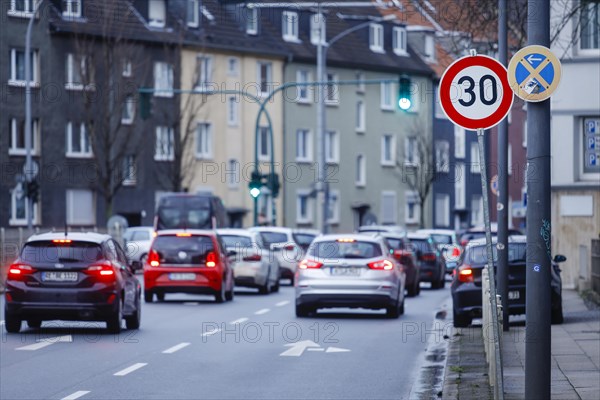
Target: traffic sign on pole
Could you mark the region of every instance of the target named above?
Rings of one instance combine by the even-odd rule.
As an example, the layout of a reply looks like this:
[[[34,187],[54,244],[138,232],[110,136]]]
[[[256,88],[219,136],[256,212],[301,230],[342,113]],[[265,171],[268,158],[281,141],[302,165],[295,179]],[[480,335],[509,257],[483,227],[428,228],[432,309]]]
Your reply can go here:
[[[468,130],[487,129],[493,127],[506,117],[512,106],[514,96],[510,88],[507,78],[507,70],[501,63],[490,57],[482,55],[471,55],[458,59],[447,68],[442,76],[439,87],[439,95],[441,107],[448,118],[456,124]]]
[[[557,57],[546,46],[536,45],[530,45],[518,51],[512,58],[508,66],[508,79],[511,88],[518,97],[526,101],[533,102],[539,102],[549,98],[558,86],[561,76],[561,64]]]

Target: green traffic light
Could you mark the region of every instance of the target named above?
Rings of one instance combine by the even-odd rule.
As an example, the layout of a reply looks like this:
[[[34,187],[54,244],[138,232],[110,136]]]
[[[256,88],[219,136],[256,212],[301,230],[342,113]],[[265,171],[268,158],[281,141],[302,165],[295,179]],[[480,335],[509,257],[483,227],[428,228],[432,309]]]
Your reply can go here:
[[[258,188],[255,187],[250,190],[250,193],[253,198],[257,198],[260,194],[261,192],[259,188]]]
[[[406,110],[410,109],[411,105],[411,103],[410,99],[406,98],[400,98],[398,102],[399,108],[406,111]]]

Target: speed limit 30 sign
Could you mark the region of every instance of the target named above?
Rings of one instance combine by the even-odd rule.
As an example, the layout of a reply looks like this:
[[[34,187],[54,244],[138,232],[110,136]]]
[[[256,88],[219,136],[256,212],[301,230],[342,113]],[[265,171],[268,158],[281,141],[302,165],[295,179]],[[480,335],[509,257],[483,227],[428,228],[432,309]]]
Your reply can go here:
[[[506,68],[498,61],[490,57],[481,55],[466,56],[457,60],[448,67],[442,76],[439,87],[439,96],[441,107],[448,118],[457,125],[469,130],[488,129],[498,124],[510,111],[513,101],[513,93],[509,85]]]

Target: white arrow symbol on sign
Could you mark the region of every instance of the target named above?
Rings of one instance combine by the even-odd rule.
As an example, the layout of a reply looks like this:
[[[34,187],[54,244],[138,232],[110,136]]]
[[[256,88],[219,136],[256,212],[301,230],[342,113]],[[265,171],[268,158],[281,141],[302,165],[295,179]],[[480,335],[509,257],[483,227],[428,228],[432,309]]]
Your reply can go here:
[[[280,354],[280,356],[289,356],[298,357],[302,355],[307,348],[312,347],[321,347],[318,344],[310,340],[306,340],[298,342],[284,345],[291,348],[287,350]]]
[[[527,57],[526,58],[526,59],[529,63],[533,65],[534,62],[537,61],[542,61],[542,58],[533,57],[535,56],[532,54]]]
[[[68,343],[72,342],[72,335],[66,335],[58,337],[51,338],[47,338],[38,340],[37,343],[17,348],[15,350],[24,350],[29,351],[38,350],[45,347],[49,346],[55,343],[64,342],[68,342]]]

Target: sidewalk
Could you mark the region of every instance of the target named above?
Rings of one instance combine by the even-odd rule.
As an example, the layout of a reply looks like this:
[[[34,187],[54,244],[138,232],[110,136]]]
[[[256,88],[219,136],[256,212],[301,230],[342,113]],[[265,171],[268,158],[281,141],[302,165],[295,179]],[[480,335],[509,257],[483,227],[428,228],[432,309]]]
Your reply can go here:
[[[551,393],[552,399],[583,399],[598,400],[600,396],[600,310],[597,306],[588,308],[577,292],[573,290],[563,290],[563,311],[565,319],[563,325],[552,325],[552,364]],[[491,399],[493,391],[489,388],[481,327],[476,326],[463,329],[455,329],[449,345],[443,399]],[[504,391],[506,400],[525,399],[525,325],[511,323],[510,331],[504,333],[503,341]]]

